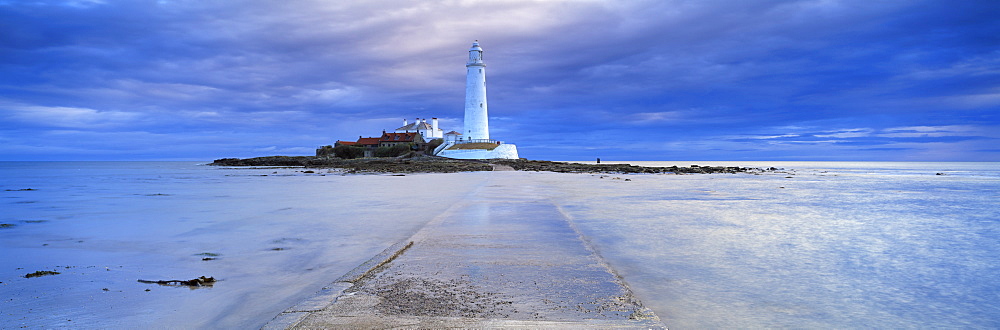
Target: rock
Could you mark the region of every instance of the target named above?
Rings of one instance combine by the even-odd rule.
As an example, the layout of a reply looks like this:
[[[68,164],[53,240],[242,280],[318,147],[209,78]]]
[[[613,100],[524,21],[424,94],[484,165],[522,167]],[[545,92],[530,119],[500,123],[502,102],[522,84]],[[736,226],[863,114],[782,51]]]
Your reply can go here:
[[[60,274],[59,272],[51,271],[38,271],[24,275],[25,278],[31,278],[44,276],[51,275],[56,275]]]
[[[566,173],[594,173],[617,174],[637,174],[641,173],[652,174],[668,173],[681,174],[732,173],[751,172],[765,172],[765,169],[733,167],[718,167],[693,165],[692,167],[679,167],[675,166],[667,167],[645,167],[626,164],[582,164],[546,161],[528,160],[521,159],[519,160],[489,160],[490,163],[508,165],[516,170],[527,171],[546,171]]]

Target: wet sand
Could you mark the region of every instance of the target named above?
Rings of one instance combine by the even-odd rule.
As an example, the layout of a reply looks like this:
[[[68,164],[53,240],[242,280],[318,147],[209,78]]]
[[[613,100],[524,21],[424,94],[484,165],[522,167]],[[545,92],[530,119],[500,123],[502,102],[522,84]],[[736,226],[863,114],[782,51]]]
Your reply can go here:
[[[624,328],[663,328],[656,315],[635,298],[628,287],[581,236],[557,205],[551,202],[534,186],[504,184],[505,175],[497,173],[464,200],[457,203],[408,239],[400,242],[369,262],[346,274],[313,297],[289,309],[270,322],[265,328],[295,328],[306,329],[329,328],[452,327],[473,328],[505,327]]]
[[[0,328],[157,328],[254,329],[394,243],[407,238],[482,183],[478,177],[491,172],[396,176],[386,175],[338,175],[327,171],[305,174],[302,169],[231,169],[182,163],[66,163],[33,165],[7,171],[0,195],[5,214],[0,215],[0,223],[16,224],[11,228],[0,228],[0,297]],[[136,280],[189,280],[201,276],[213,277],[219,281],[214,286],[195,289],[141,283]],[[410,191],[414,187],[435,187],[434,195],[385,198],[386,191]],[[29,278],[23,276],[38,271],[56,271],[61,274]],[[28,188],[32,191],[5,191]]]

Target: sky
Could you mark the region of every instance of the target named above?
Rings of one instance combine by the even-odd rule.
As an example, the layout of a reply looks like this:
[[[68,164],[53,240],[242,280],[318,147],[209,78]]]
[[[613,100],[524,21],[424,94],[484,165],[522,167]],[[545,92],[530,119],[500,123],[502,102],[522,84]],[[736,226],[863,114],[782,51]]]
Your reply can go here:
[[[522,158],[555,160],[733,160],[840,161],[1000,161],[1000,18],[1000,1],[840,1],[832,0],[788,1],[442,1],[0,0],[0,160],[199,160],[276,155],[312,155],[317,147],[401,127],[403,119],[438,117],[444,130],[462,130],[466,60],[471,43],[477,39],[484,49],[491,137],[517,145]]]

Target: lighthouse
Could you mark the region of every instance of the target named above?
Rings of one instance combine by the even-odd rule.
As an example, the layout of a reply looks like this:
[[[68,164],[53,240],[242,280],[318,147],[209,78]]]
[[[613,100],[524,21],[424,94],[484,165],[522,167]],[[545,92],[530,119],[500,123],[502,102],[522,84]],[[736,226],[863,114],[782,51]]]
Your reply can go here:
[[[483,61],[483,51],[477,40],[472,45],[469,51],[469,57],[466,65],[467,69],[465,109],[463,139],[469,141],[488,141],[490,137],[489,131],[486,92],[485,64]]]
[[[464,128],[461,133],[446,134],[457,138],[448,139],[433,152],[436,156],[459,159],[518,159],[519,157],[516,145],[490,139],[486,93],[485,65],[483,59],[483,51],[477,40],[469,50],[469,55],[467,63],[465,111],[464,116]]]

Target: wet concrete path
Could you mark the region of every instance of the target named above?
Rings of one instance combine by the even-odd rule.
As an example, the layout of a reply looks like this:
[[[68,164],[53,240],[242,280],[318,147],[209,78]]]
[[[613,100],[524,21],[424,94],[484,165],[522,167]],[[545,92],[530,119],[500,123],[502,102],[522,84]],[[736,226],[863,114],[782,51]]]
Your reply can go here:
[[[467,199],[455,205],[429,223],[410,239],[400,243],[339,279],[313,298],[291,308],[277,317],[264,328],[430,328],[553,327],[576,328],[663,328],[653,312],[643,307],[627,287],[581,237],[558,206],[544,199],[537,186],[506,186],[503,177],[519,173],[493,173],[488,181]]]
[[[508,165],[496,164],[489,164],[493,167],[493,171],[514,171],[516,170],[512,167]]]

